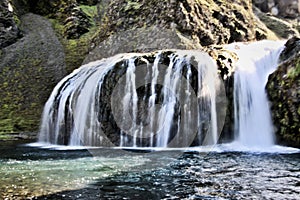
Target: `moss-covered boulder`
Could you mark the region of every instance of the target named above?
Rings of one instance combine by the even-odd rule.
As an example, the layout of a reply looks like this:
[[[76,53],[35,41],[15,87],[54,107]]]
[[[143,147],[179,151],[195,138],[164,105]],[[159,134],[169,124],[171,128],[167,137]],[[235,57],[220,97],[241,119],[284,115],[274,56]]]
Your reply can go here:
[[[63,48],[56,36],[49,21],[40,16],[32,14],[26,14],[21,19],[21,23],[20,28],[24,34],[23,38],[11,45],[1,49],[0,60],[0,133],[8,133],[30,131],[38,131],[40,118],[44,104],[53,88],[60,79],[64,77],[65,73],[64,53]]]
[[[300,148],[300,38],[293,38],[287,42],[286,47],[281,56],[281,63],[276,71],[270,75],[267,85],[267,89],[269,98],[271,102],[271,106],[273,121],[276,128],[277,143],[290,146],[296,147]]]

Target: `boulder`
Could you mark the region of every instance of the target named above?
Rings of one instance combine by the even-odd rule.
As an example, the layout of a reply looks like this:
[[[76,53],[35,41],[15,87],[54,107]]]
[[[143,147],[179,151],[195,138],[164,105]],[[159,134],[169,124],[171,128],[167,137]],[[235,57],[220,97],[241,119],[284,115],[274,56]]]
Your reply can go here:
[[[0,132],[4,132],[8,133],[15,132],[34,131],[38,130],[41,115],[43,107],[49,95],[54,87],[65,75],[64,50],[55,33],[49,21],[43,17],[32,14],[26,14],[21,19],[20,28],[24,34],[22,38],[11,45],[1,49],[0,60]]]

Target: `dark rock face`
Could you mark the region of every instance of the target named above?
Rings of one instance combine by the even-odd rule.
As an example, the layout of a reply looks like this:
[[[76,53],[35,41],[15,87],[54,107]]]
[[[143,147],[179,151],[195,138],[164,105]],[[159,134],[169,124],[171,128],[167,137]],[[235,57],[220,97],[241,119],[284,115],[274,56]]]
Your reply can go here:
[[[13,44],[1,50],[0,61],[0,121],[1,127],[0,132],[10,132],[37,131],[43,106],[56,83],[65,76],[65,69],[63,48],[56,36],[49,21],[40,16],[32,14],[26,14],[21,19],[21,23],[20,27],[24,33],[24,37]]]
[[[276,130],[277,142],[281,144],[300,148],[300,79],[300,38],[293,38],[287,42],[285,50],[282,52],[281,59],[282,62],[276,71],[270,75],[266,88],[267,86],[268,95],[272,105],[271,107],[273,120]]]
[[[0,3],[0,49],[10,45],[14,43],[17,39],[19,39],[22,35],[16,24],[17,23],[14,17],[15,17],[11,5],[5,0]]]

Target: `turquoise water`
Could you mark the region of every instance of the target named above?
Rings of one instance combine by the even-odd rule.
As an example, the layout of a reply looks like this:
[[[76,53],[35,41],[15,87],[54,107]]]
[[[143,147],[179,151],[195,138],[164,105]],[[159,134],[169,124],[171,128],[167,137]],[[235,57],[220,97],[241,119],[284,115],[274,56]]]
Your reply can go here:
[[[261,199],[297,199],[300,194],[300,154],[295,150],[289,149],[285,152],[259,153],[241,152],[226,150],[217,146],[214,151],[208,151],[196,149],[164,151],[160,153],[154,153],[150,150],[142,150],[128,151],[117,149],[99,149],[101,154],[93,154],[85,149],[73,150],[59,150],[51,148],[38,148],[16,143],[0,142],[0,196],[4,199],[24,199],[28,198],[37,199],[143,199],[147,198],[152,199]]]

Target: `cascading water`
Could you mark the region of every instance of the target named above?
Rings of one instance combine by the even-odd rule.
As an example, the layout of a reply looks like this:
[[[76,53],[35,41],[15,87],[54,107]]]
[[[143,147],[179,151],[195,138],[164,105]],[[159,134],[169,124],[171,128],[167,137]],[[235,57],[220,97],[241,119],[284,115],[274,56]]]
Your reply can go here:
[[[63,79],[55,88],[45,106],[39,139],[39,142],[56,144],[113,147],[117,146],[126,147],[187,147],[192,144],[198,146],[216,144],[219,136],[218,126],[222,126],[223,122],[219,120],[220,116],[224,116],[226,105],[217,101],[220,97],[227,98],[221,91],[222,84],[218,77],[217,68],[211,57],[205,53],[197,51],[189,51],[173,50],[144,54],[122,54],[85,65]],[[249,44],[239,43],[227,45],[227,49],[237,54],[238,59],[234,76],[234,104],[235,142],[243,146],[254,147],[267,147],[274,144],[272,121],[265,89],[268,75],[276,69],[279,56],[284,46],[284,42],[266,41],[261,41]]]
[[[217,72],[217,67],[210,56],[205,53],[197,51],[189,51],[173,50],[171,51],[161,51],[154,54],[122,54],[106,59],[88,64],[76,70],[71,74],[63,79],[55,88],[45,106],[39,139],[39,142],[69,145],[139,147],[188,147],[193,143],[209,145],[216,144],[218,138],[217,127],[216,96],[221,84]]]
[[[273,127],[267,96],[265,91],[265,87],[269,74],[276,70],[280,54],[284,46],[284,41],[261,41],[256,43],[245,44],[241,43],[228,45],[227,48],[237,54],[239,60],[236,64],[236,67],[234,79],[234,106],[235,132],[236,142],[244,146],[253,147],[269,147],[274,144]]]

